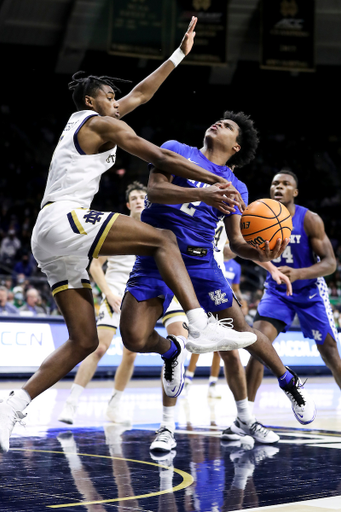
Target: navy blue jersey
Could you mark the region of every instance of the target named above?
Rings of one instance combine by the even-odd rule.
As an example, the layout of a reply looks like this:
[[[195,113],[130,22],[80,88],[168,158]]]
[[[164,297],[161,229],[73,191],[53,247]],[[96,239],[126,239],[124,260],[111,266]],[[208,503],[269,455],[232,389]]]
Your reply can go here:
[[[207,248],[213,251],[215,231],[219,220],[226,216],[217,209],[200,201],[191,203],[175,204],[164,204],[150,203],[146,197],[146,206],[142,213],[141,220],[157,228],[170,229],[176,234],[181,252],[186,252],[188,246],[197,246],[203,248]],[[246,205],[248,201],[248,191],[246,185],[237,178],[229,167],[216,165],[210,161],[202,154],[198,148],[185,145],[175,141],[169,141],[160,146],[175,152],[213,173],[226,179],[239,191]],[[178,186],[189,188],[201,188],[209,186],[209,185],[196,181],[174,176],[172,183]],[[237,207],[235,214],[242,215]]]
[[[290,238],[290,242],[280,257],[279,257],[271,262],[276,266],[288,266],[294,268],[302,268],[309,267],[316,263],[319,260],[314,253],[312,249],[307,235],[304,229],[304,220],[307,210],[308,209],[301,206],[295,205],[295,213],[292,218],[293,226],[292,232]],[[317,283],[317,278],[314,279],[298,280],[292,283],[293,292],[298,292],[306,287],[312,286]],[[268,273],[266,280],[265,287],[269,289],[275,289],[285,294],[286,292],[286,285],[283,284],[279,285],[272,279],[270,274]]]

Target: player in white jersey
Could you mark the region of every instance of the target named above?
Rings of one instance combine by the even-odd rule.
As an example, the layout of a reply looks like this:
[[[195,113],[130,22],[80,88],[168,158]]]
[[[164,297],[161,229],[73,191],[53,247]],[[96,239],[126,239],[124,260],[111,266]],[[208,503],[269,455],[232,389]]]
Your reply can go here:
[[[109,77],[83,76],[82,72],[76,73],[69,85],[78,111],[70,117],[52,157],[46,189],[32,235],[32,251],[42,271],[46,274],[58,306],[64,317],[69,333],[69,339],[46,359],[38,370],[19,391],[11,392],[9,397],[0,404],[0,450],[9,450],[9,439],[15,423],[24,417],[23,411],[31,400],[56,383],[98,347],[98,339],[92,293],[87,268],[89,259],[118,254],[150,255],[154,258],[164,280],[177,296],[188,317],[190,335],[203,344],[210,343],[213,335],[217,344],[245,346],[255,342],[256,336],[227,329],[219,322],[211,318],[201,309],[183,261],[174,234],[165,230],[159,230],[118,213],[91,210],[91,202],[99,187],[101,175],[114,164],[117,146],[164,171],[213,185],[202,189],[202,200],[217,207],[221,212],[230,212],[234,205],[243,205],[240,196],[230,183],[173,152],[158,147],[138,136],[121,118],[150,99],[165,79],[192,48],[197,18],[193,18],[180,46],[168,60],[119,101],[115,99],[116,80]],[[182,362],[184,355],[183,344],[154,335],[127,347],[137,352],[155,352],[161,354],[169,371],[163,373],[167,383],[180,389],[183,385]]]
[[[99,343],[97,349],[83,360],[76,374],[70,393],[58,418],[59,421],[69,424],[73,424],[74,419],[81,394],[94,375],[100,360],[108,350],[119,326],[120,312],[120,306],[127,280],[135,262],[135,255],[116,255],[118,256],[102,257],[92,260],[89,271],[102,292],[103,296],[97,320],[97,327]],[[116,407],[108,408],[107,412],[108,418],[117,423],[125,423],[125,418],[120,411],[119,400],[132,375],[136,354],[123,347],[122,360],[115,374],[114,393]],[[136,220],[140,220],[146,194],[146,187],[141,183],[135,181],[126,188],[126,205],[130,212],[130,216]],[[105,274],[101,268],[107,261],[107,268]]]

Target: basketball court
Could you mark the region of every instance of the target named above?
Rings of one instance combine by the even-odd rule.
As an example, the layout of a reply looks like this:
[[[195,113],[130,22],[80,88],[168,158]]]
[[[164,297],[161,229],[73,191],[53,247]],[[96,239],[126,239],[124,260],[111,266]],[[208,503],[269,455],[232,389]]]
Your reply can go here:
[[[306,386],[316,401],[318,412],[316,421],[304,428],[294,419],[289,402],[273,377],[266,377],[258,394],[255,408],[257,419],[266,425],[270,425],[281,437],[277,445],[256,444],[251,448],[238,442],[221,442],[220,432],[233,421],[236,409],[232,395],[222,377],[218,383],[222,399],[207,399],[207,379],[195,378],[187,398],[179,398],[176,408],[177,428],[175,434],[177,448],[168,454],[150,453],[149,447],[160,421],[162,410],[159,380],[133,379],[125,392],[123,400],[124,411],[131,420],[131,425],[123,426],[108,422],[105,417],[106,406],[112,390],[112,380],[93,380],[82,395],[75,423],[69,426],[56,421],[71,386],[71,380],[62,381],[35,399],[27,410],[26,426],[16,425],[11,441],[11,451],[1,455],[0,504],[1,511],[11,512],[55,510],[101,512],[112,510],[123,512],[222,512],[234,510],[300,512],[320,512],[341,510],[341,478],[340,469],[341,427],[341,407],[340,392],[331,376],[309,377]],[[1,381],[0,398],[6,397],[9,390],[19,388],[23,383],[16,381]]]

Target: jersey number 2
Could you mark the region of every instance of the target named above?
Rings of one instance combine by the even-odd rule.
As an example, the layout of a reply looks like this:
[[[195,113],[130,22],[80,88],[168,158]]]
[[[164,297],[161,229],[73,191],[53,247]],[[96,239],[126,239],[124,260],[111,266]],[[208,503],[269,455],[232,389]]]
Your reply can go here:
[[[180,209],[182,211],[186,213],[191,216],[194,216],[196,209],[195,207],[200,205],[201,201],[195,201],[197,202],[189,203],[183,203]]]

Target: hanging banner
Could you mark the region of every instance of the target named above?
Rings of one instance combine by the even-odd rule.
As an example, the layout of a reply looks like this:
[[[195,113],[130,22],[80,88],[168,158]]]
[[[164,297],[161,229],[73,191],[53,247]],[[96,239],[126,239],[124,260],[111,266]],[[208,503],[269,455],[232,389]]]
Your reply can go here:
[[[147,58],[165,59],[165,46],[164,42],[165,34],[165,10],[166,0],[111,0],[111,9],[110,14],[108,52],[117,55]]]
[[[193,63],[207,65],[224,65],[227,61],[227,16],[228,2],[219,0],[176,0],[175,4],[174,21],[174,33],[173,46],[182,39],[192,16],[198,17],[198,22],[195,29],[196,33],[195,42],[193,49],[183,62],[187,64]]]
[[[299,71],[315,71],[315,0],[262,0],[261,27],[261,68],[268,69]]]

